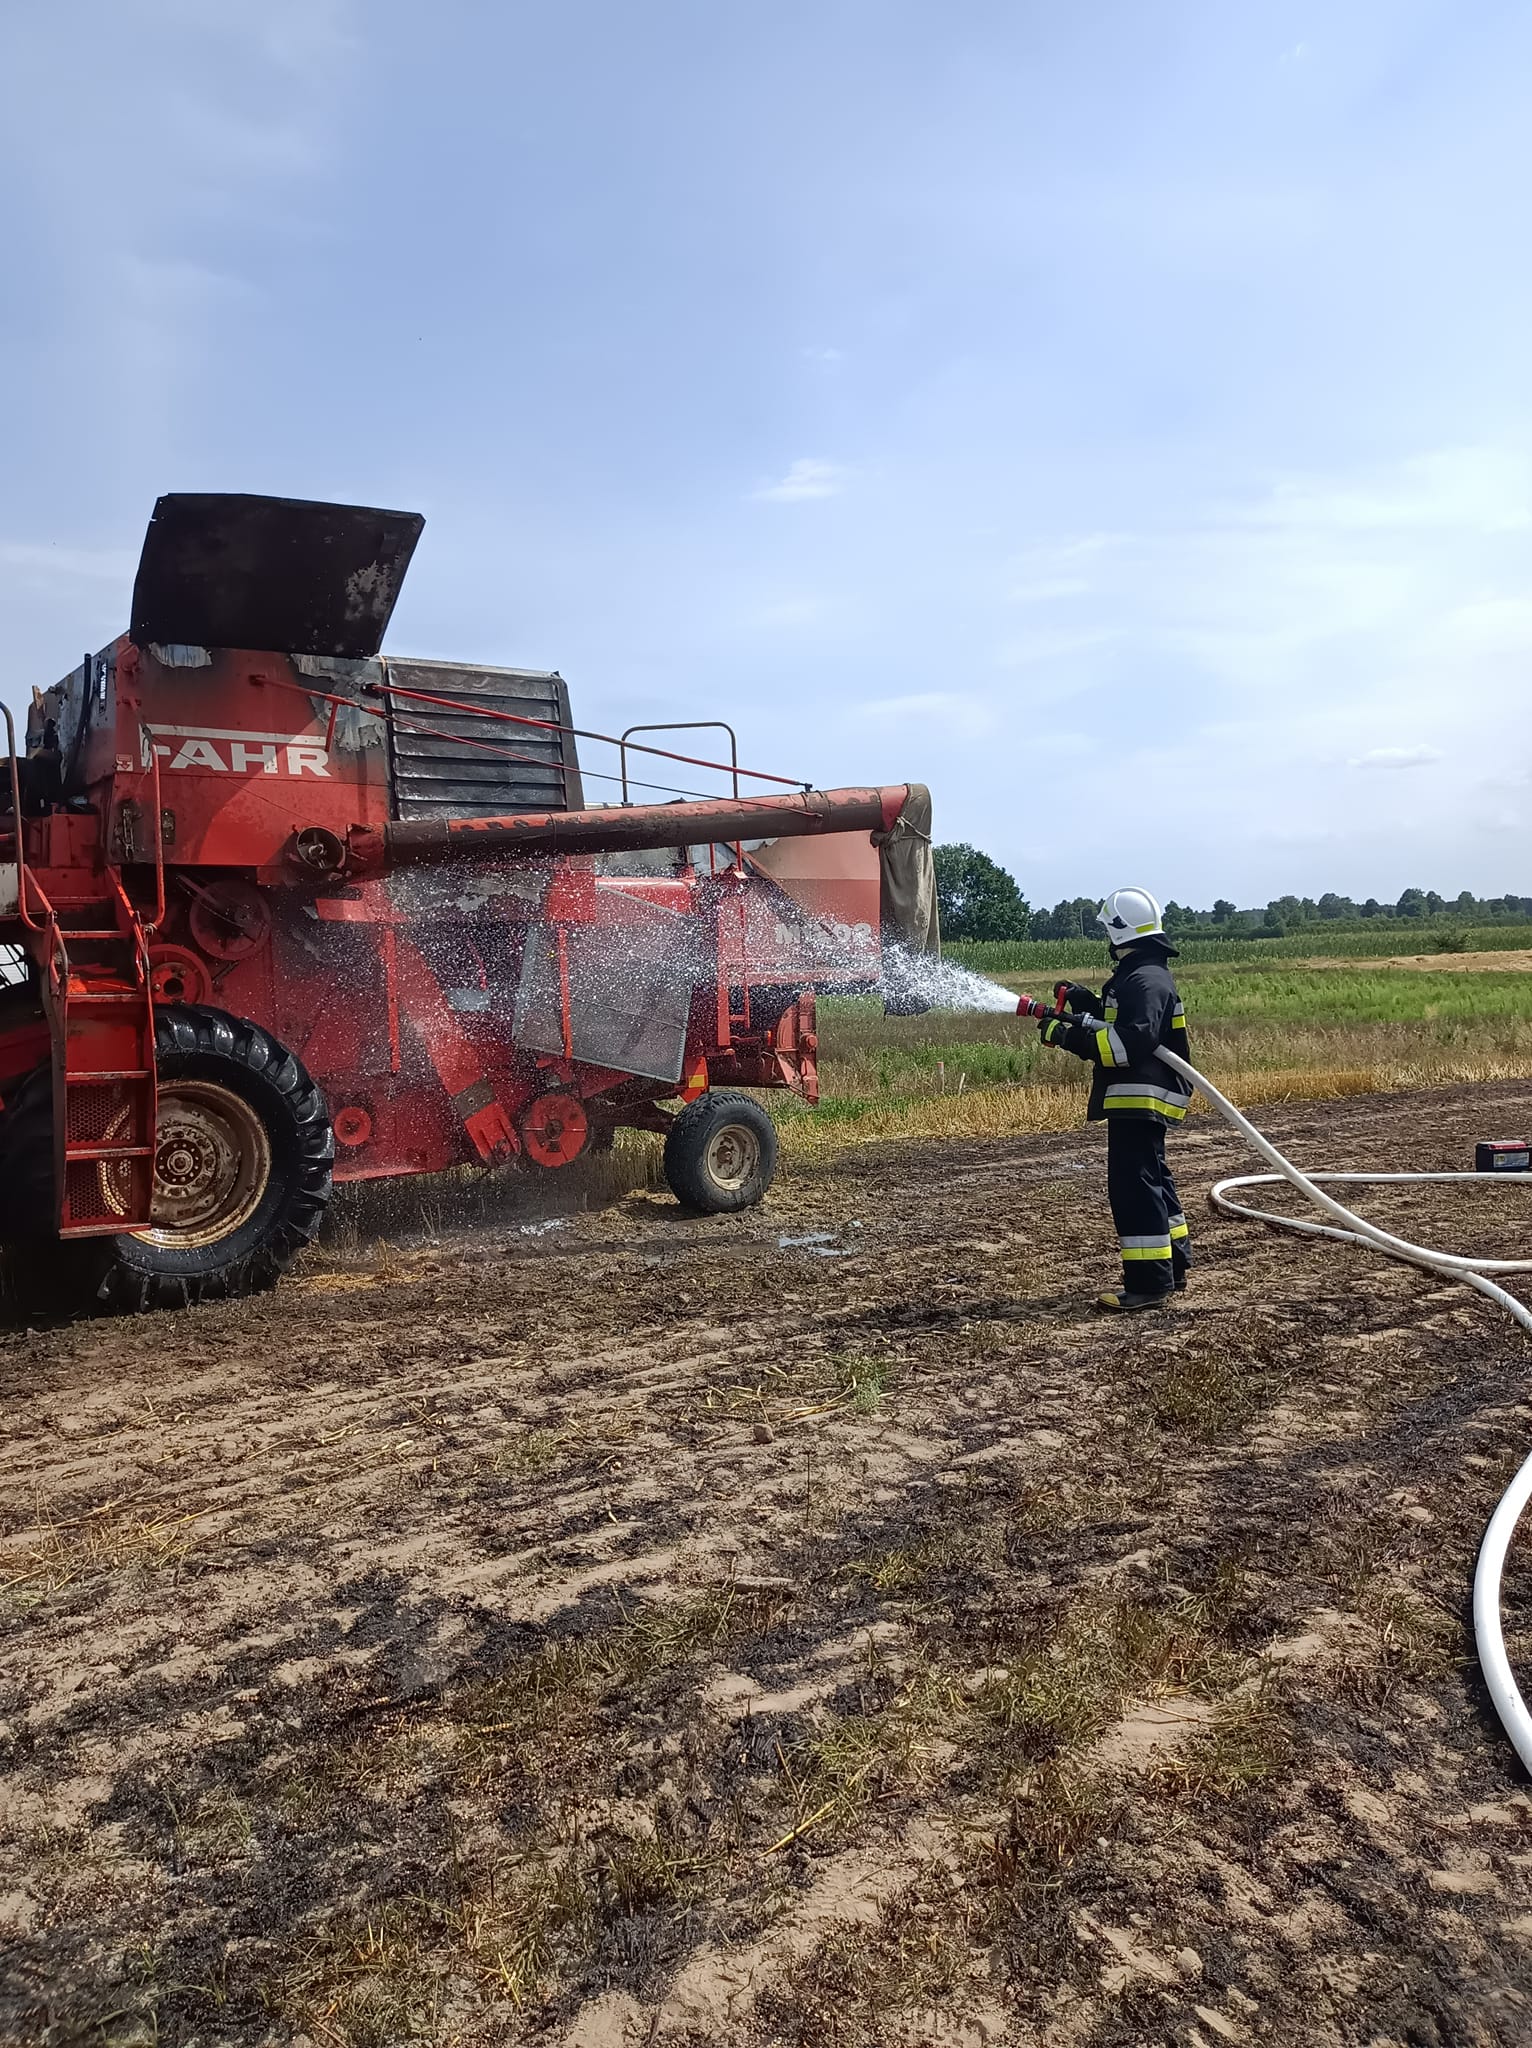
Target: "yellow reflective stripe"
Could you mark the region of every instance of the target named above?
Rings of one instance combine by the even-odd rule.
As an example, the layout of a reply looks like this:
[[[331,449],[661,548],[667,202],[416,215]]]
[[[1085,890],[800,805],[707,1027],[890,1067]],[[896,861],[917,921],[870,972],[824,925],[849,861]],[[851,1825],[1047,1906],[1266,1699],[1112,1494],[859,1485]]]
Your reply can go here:
[[[1105,1020],[1109,1023],[1115,1023],[1118,1013],[1118,1006],[1115,1002],[1104,1006],[1103,1012]]]
[[[1117,1064],[1111,1045],[1111,1035],[1107,1027],[1104,1026],[1095,1033],[1100,1062],[1103,1067],[1111,1067]]]
[[[1135,928],[1135,935],[1149,935],[1154,933],[1156,928],[1153,923],[1146,923]]]
[[[1170,1234],[1172,1241],[1189,1238],[1189,1227],[1185,1222],[1171,1225]]]
[[[1143,1247],[1123,1247],[1121,1253],[1122,1260],[1126,1262],[1170,1260],[1172,1256],[1171,1246],[1167,1243],[1161,1246]]]
[[[1179,1012],[1172,1017],[1172,1028],[1182,1030],[1186,1029],[1186,1020],[1184,1014]]]
[[[1186,1115],[1186,1105],[1176,1106],[1158,1097],[1142,1096],[1126,1096],[1119,1093],[1108,1095],[1103,1106],[1108,1111],[1115,1109],[1142,1109],[1155,1111],[1171,1119],[1180,1120]]]

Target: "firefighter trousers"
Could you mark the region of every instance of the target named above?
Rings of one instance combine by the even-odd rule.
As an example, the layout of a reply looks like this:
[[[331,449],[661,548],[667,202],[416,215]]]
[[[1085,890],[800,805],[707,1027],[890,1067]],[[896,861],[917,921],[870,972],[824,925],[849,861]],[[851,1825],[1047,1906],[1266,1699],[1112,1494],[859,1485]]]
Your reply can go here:
[[[1190,1263],[1189,1231],[1165,1153],[1166,1127],[1150,1119],[1108,1115],[1107,1192],[1122,1252],[1124,1288],[1136,1294],[1168,1292],[1183,1278]]]

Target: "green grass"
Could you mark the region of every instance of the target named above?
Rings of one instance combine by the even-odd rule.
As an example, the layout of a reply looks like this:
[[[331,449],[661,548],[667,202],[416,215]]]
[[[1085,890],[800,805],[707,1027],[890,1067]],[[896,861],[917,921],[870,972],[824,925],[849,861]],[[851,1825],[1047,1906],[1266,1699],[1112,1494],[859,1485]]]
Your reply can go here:
[[[1277,968],[1192,964],[1177,973],[1187,1007],[1193,1056],[1216,1072],[1286,1071],[1307,1065],[1345,1071],[1443,1052],[1524,1056],[1532,1073],[1532,973]],[[999,1015],[934,1012],[915,1018],[886,1018],[875,999],[821,1004],[822,1115],[831,1120],[853,1120],[864,1106],[903,1097],[1017,1084],[1085,1081],[1080,1065],[1042,1046],[1034,1022]],[[1036,986],[1046,990],[1050,975],[1042,973]]]
[[[1376,923],[1308,926],[1277,940],[1187,938],[1177,942],[1182,963],[1237,964],[1318,958],[1380,958],[1446,951],[1496,951],[1532,949],[1532,925],[1515,923],[1460,927],[1435,919],[1394,922],[1380,929]],[[1104,949],[1100,940],[1083,938],[1067,941],[954,942],[943,947],[951,957],[982,972],[1008,974],[1046,965],[1074,970],[1099,963]]]
[[[1532,973],[1508,971],[1487,974],[1449,970],[1415,973],[1395,970],[1212,968],[1193,963],[1179,978],[1187,1004],[1205,1024],[1223,1030],[1240,1028],[1253,1020],[1265,1027],[1358,1026],[1401,1022],[1433,1031],[1454,1026],[1500,1033],[1532,1013]]]
[[[1262,950],[1253,962],[1231,959],[1232,945],[1212,960],[1192,959],[1175,965],[1187,1007],[1193,1060],[1238,1101],[1319,1098],[1456,1080],[1532,1075],[1532,972],[1445,966],[1424,971],[1338,961],[1334,966],[1301,966]],[[1034,1022],[994,1013],[932,1012],[920,1017],[885,1017],[877,999],[825,1000],[820,1005],[821,1105],[809,1112],[789,1098],[772,1098],[789,1151],[809,1155],[852,1139],[906,1135],[991,1136],[1069,1128],[1082,1120],[1090,1077],[1080,1062],[1041,1045]],[[1047,995],[1053,980],[1071,972],[1098,989],[1107,966],[1098,947],[1080,964],[1054,946],[1025,969],[992,969],[1009,986]]]

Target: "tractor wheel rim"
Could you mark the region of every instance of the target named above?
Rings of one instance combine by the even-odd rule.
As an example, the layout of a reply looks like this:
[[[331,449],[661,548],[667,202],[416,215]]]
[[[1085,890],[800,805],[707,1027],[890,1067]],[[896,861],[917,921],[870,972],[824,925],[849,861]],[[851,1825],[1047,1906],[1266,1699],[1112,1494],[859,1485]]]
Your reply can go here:
[[[236,1093],[213,1082],[183,1081],[160,1089],[155,1142],[153,1196],[150,1226],[133,1233],[140,1241],[167,1249],[193,1250],[216,1243],[240,1229],[259,1208],[271,1176],[271,1147],[266,1127],[255,1109]]]
[[[749,1126],[732,1123],[716,1131],[708,1142],[705,1158],[709,1178],[720,1188],[732,1192],[743,1186],[757,1170],[761,1155],[760,1138]]]

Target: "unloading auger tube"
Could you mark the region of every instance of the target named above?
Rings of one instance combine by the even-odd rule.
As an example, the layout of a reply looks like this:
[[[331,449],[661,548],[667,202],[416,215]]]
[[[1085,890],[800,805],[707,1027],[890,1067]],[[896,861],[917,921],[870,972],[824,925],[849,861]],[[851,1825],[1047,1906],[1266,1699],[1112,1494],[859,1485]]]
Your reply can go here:
[[[351,858],[362,869],[454,859],[478,860],[514,853],[543,854],[587,854],[857,831],[892,832],[911,796],[910,784],[888,786],[806,791],[789,795],[605,807],[554,813],[523,812],[505,816],[395,821],[378,828],[357,828],[349,836]]]
[[[1419,1246],[1397,1237],[1351,1211],[1325,1192],[1319,1183],[1361,1185],[1487,1182],[1487,1176],[1471,1172],[1381,1173],[1329,1172],[1308,1176],[1292,1165],[1227,1098],[1190,1064],[1163,1047],[1156,1057],[1192,1083],[1276,1172],[1229,1177],[1214,1185],[1210,1199],[1221,1212],[1303,1234],[1368,1246],[1392,1258],[1411,1263],[1473,1287],[1507,1311],[1523,1330],[1532,1336],[1532,1309],[1486,1276],[1532,1272],[1532,1260],[1469,1259]],[[1532,1773],[1532,1718],[1509,1665],[1501,1621],[1500,1591],[1504,1564],[1518,1522],[1532,1495],[1532,1459],[1530,1455],[1517,1472],[1490,1520],[1481,1543],[1473,1590],[1474,1631],[1481,1670],[1498,1715],[1525,1767]],[[1327,1224],[1260,1210],[1229,1198],[1229,1190],[1277,1184],[1284,1179],[1335,1220]],[[1494,1182],[1532,1182],[1532,1172],[1494,1175]]]

